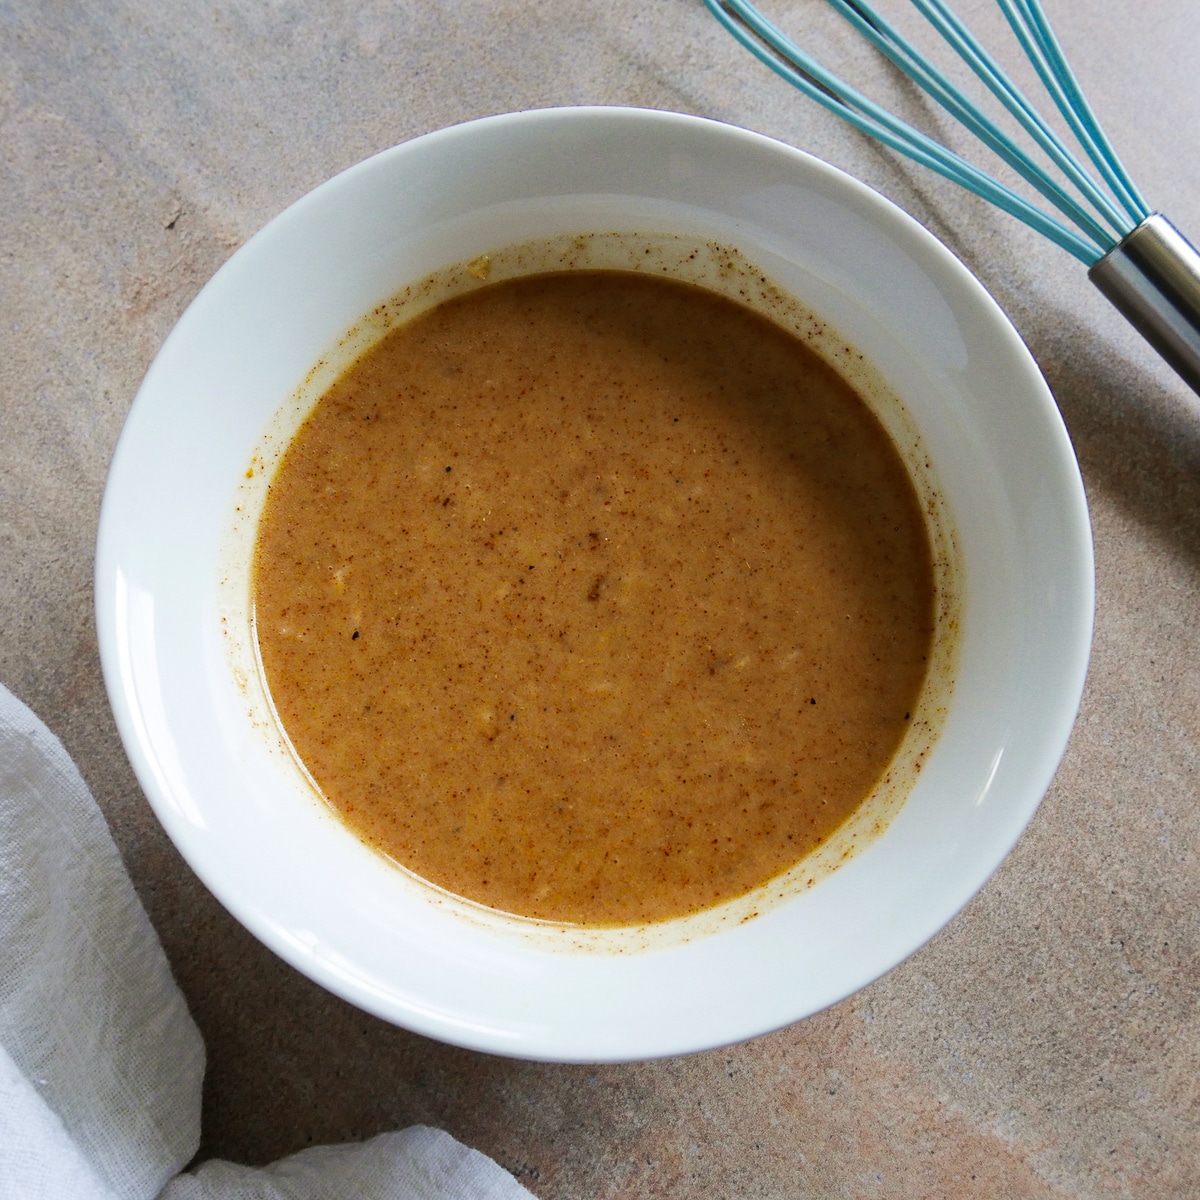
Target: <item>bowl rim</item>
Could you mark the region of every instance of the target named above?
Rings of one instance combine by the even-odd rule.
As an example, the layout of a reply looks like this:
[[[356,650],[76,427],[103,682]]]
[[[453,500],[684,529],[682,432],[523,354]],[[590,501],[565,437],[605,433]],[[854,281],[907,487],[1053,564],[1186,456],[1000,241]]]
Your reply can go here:
[[[1024,830],[1056,772],[1080,703],[1090,649],[1094,612],[1094,563],[1086,500],[1067,432],[1039,370],[1011,323],[973,274],[934,235],[866,184],[805,152],[761,134],[710,119],[656,110],[609,105],[525,110],[477,119],[434,131],[385,150],[332,177],[285,209],[236,251],[190,305],[163,344],[133,402],[115,452],[100,511],[95,570],[97,628],[105,682],[121,739],[142,789],[177,849],[217,899],[270,949],[328,990],[384,1019],[450,1043],[515,1057],[565,1061],[622,1061],[695,1051],[742,1040],[808,1015],[851,994],[908,957],[950,921],[990,877]],[[245,252],[277,236],[286,223],[365,174],[415,153],[429,153],[460,138],[497,134],[515,128],[532,132],[549,124],[594,121],[598,116],[610,121],[660,126],[664,130],[699,130],[790,159],[799,169],[869,210],[876,221],[922,255],[946,281],[988,314],[997,346],[1020,373],[1020,385],[1040,407],[1064,472],[1064,498],[1075,534],[1073,573],[1076,611],[1073,642],[1065,647],[1057,718],[1042,731],[1043,755],[1030,771],[1035,778],[1024,803],[1011,811],[1006,837],[994,840],[991,866],[973,885],[943,899],[937,925],[913,929],[894,963],[866,973],[849,991],[835,989],[817,1006],[770,1024],[730,1020],[721,1036],[697,1040],[684,1031],[653,1046],[630,1041],[628,1052],[589,1044],[586,1037],[574,1043],[524,1041],[515,1048],[511,1039],[485,1027],[469,1029],[404,998],[383,998],[288,936],[285,930],[240,903],[236,874],[221,873],[199,848],[193,827],[167,798],[121,650],[114,601],[118,566],[114,527],[121,518],[116,493],[135,433],[136,419],[154,390],[157,365],[187,333],[192,314],[215,283],[236,270]]]

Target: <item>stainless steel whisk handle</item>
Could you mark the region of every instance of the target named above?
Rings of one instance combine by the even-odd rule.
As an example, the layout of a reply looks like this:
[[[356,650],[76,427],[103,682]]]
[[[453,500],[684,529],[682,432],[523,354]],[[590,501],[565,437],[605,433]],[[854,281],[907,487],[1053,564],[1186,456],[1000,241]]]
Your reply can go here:
[[[1161,214],[1152,214],[1088,270],[1089,278],[1188,384],[1200,395],[1200,252]]]

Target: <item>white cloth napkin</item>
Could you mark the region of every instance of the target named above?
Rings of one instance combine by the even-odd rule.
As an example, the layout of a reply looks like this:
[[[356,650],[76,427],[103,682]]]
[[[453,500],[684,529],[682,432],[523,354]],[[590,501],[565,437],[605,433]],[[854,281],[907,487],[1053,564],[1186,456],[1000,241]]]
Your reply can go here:
[[[0,1200],[466,1200],[530,1200],[531,1194],[497,1164],[440,1131],[418,1126],[360,1144],[311,1148],[260,1170],[212,1160],[189,1175],[177,1175],[198,1148],[204,1046],[102,818],[82,778],[60,743],[27,707],[0,686]]]

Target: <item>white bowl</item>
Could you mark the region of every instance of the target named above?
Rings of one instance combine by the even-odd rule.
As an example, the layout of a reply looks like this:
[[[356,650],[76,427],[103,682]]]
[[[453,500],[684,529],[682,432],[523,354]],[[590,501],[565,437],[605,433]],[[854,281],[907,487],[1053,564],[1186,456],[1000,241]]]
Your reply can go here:
[[[143,788],[176,846],[218,899],[271,949],[328,989],[382,1018],[449,1042],[505,1055],[558,1060],[625,1060],[705,1049],[778,1028],[842,999],[897,964],[940,929],[988,879],[1029,821],[1062,756],[1083,687],[1093,614],[1092,554],[1085,498],[1070,443],[1048,390],[1017,334],[974,277],[924,229],[865,186],[801,152],[747,131],[674,113],[580,107],[504,115],[432,133],[355,166],[293,205],[233,256],[188,309],[156,358],[133,405],[114,458],[101,513],[96,572],[98,631],[105,677],[120,733]],[[953,695],[943,729],[909,797],[882,835],[827,876],[746,922],[642,943],[570,942],[478,913],[412,881],[361,845],[306,792],[230,647],[228,587],[240,568],[229,535],[249,462],[317,362],[376,304],[433,270],[530,238],[582,231],[676,232],[734,246],[861,350],[903,402],[932,461],[957,547],[960,628]]]

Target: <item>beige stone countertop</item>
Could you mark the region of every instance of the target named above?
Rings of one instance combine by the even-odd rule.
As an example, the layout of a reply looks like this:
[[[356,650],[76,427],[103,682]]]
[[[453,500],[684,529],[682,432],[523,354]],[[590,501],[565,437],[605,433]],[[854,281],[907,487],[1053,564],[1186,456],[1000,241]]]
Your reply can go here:
[[[716,25],[699,1],[361,0],[353,5],[305,0],[13,0],[0,4],[0,678],[64,740],[99,801],[209,1047],[202,1154],[259,1164],[314,1143],[356,1139],[417,1122],[439,1126],[496,1158],[543,1200],[600,1197],[1186,1197],[1200,1193],[1200,403],[1092,288],[1078,263],[1017,223],[845,127],[760,66]],[[1059,773],[1026,835],[980,895],[934,941],[877,983],[819,1016],[739,1046],[672,1060],[596,1068],[515,1062],[444,1046],[363,1015],[281,963],[222,909],[180,859],[142,796],[118,739],[101,680],[93,616],[92,567],[99,503],[112,450],[143,373],[175,320],[216,268],[266,221],[330,175],[391,144],[464,119],[521,108],[589,103],[639,105],[702,114],[770,134],[822,157],[884,192],[944,240],[981,279],[1020,330],[1056,394],[1081,463],[1094,525],[1098,595],[1093,659],[1081,713]],[[1151,203],[1200,240],[1200,5],[1172,0],[1044,0],[1069,57],[1117,148]],[[901,113],[920,115],[927,105],[858,43],[819,0],[778,0],[764,7]],[[958,9],[1013,64],[1018,56],[990,0],[962,0]],[[932,128],[966,147],[935,114]]]

